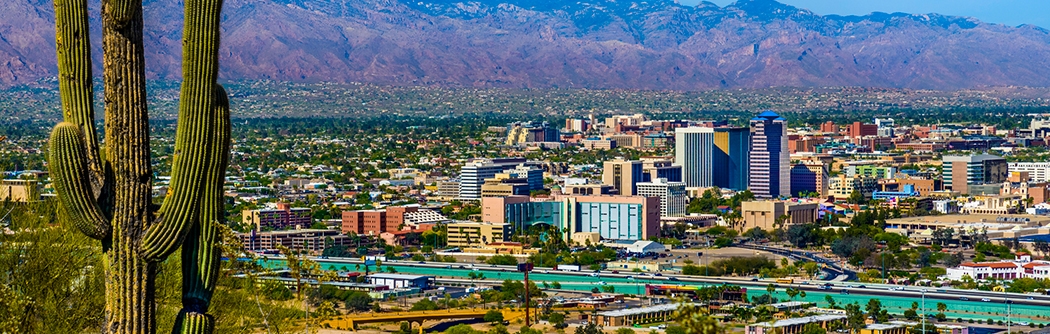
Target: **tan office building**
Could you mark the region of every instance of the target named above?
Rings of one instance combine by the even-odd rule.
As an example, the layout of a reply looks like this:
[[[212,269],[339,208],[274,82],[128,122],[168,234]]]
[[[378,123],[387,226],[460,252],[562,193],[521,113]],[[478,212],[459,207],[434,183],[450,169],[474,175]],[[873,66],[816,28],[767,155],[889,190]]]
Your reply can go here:
[[[37,181],[33,180],[7,179],[0,181],[0,201],[5,201],[25,203],[28,202],[40,200],[40,193]]]
[[[467,222],[455,222],[447,225],[447,244],[451,247],[480,247],[492,243],[501,243],[509,240],[511,233],[511,225],[504,223],[489,223]]]
[[[742,215],[744,226],[741,227],[743,231],[756,227],[766,230],[770,230],[776,228],[776,224],[777,218],[787,214],[788,218],[783,222],[785,226],[793,224],[800,224],[816,222],[818,216],[819,204],[815,203],[807,203],[776,201],[753,201],[751,202],[742,202],[741,207]]]

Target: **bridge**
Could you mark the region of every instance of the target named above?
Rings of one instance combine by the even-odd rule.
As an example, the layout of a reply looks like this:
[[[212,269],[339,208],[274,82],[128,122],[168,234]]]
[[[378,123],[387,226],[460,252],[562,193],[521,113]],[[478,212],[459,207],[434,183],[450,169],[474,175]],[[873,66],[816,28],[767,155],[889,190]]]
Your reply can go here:
[[[445,320],[456,319],[478,319],[483,318],[488,309],[471,309],[467,310],[449,310],[415,311],[392,312],[357,314],[340,317],[326,322],[331,327],[337,329],[348,329],[357,331],[358,325],[372,323],[393,323],[408,322],[414,324],[418,324],[419,332],[422,334],[425,327],[425,322],[430,321],[434,324]],[[509,321],[524,317],[524,311],[519,311],[508,309],[501,309],[505,321]]]

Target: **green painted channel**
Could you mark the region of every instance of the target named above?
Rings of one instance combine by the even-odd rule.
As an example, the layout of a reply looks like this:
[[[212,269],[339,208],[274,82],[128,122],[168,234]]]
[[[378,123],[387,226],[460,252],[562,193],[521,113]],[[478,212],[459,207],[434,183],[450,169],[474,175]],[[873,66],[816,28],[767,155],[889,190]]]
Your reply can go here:
[[[628,280],[624,278],[582,276],[534,272],[529,277],[537,284],[559,282],[562,288],[568,290],[589,291],[593,288],[601,286],[601,282],[614,286],[616,292],[627,294],[642,294],[646,283],[692,285],[704,286],[711,284],[688,282],[671,282],[664,280]],[[947,304],[945,315],[950,319],[983,319],[1006,320],[1007,309],[1005,303],[982,302],[978,300],[964,301],[926,298],[927,314],[935,314],[937,301]],[[864,306],[872,298],[877,298],[890,313],[901,314],[911,307],[912,302],[922,303],[921,298],[867,295],[855,292],[847,295],[836,292],[806,291],[806,298],[796,296],[796,300],[816,303],[820,307],[828,306],[824,296],[831,295],[835,302],[840,305],[856,302]],[[469,269],[457,269],[461,264],[452,264],[453,268],[434,268],[418,267],[387,263],[383,263],[383,267],[388,266],[395,267],[398,273],[425,275],[447,278],[468,279]],[[1013,304],[1010,308],[1010,318],[1015,322],[1023,321],[1038,323],[1050,323],[1050,307],[1030,305]],[[523,274],[516,272],[497,272],[482,270],[486,279],[501,279],[523,280]],[[354,271],[354,264],[318,260],[319,265],[328,270],[340,270],[344,267]],[[766,294],[766,285],[739,285],[748,289],[751,295]],[[264,260],[263,264],[271,268],[285,268],[284,260]],[[778,289],[772,296],[786,302],[789,298],[783,289]]]

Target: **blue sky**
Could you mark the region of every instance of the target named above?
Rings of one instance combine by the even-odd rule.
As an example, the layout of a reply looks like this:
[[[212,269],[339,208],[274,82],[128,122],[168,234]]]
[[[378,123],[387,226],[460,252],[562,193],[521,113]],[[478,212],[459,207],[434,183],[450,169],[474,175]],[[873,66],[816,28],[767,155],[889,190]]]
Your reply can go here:
[[[918,14],[927,13],[974,17],[986,22],[1003,24],[1014,26],[1027,23],[1050,29],[1050,0],[779,0],[780,2],[807,9],[819,14],[864,15],[874,11],[889,12],[901,12]],[[719,5],[724,6],[732,3],[736,0],[707,0]],[[681,4],[696,5],[701,0],[679,0]]]

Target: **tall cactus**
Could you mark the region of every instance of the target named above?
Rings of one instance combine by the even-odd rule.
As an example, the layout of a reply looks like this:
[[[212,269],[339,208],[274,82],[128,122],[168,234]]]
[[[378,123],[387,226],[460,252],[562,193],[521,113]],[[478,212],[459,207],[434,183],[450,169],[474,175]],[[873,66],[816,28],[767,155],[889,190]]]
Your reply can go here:
[[[178,316],[174,333],[211,333],[215,322],[207,312],[219,269],[218,224],[224,224],[222,185],[227,165],[230,142],[229,106],[225,91],[217,82],[220,14],[223,0],[187,0],[185,4],[185,25],[183,35],[183,78],[171,182],[168,194],[158,209],[152,203],[152,177],[144,63],[142,0],[102,0],[105,119],[105,151],[100,148],[94,122],[93,95],[87,0],[56,0],[56,42],[59,70],[59,85],[65,121],[56,126],[51,135],[49,163],[61,203],[79,231],[103,243],[106,274],[106,333],[154,333],[156,329],[154,287],[157,263],[183,246],[183,307]]]

